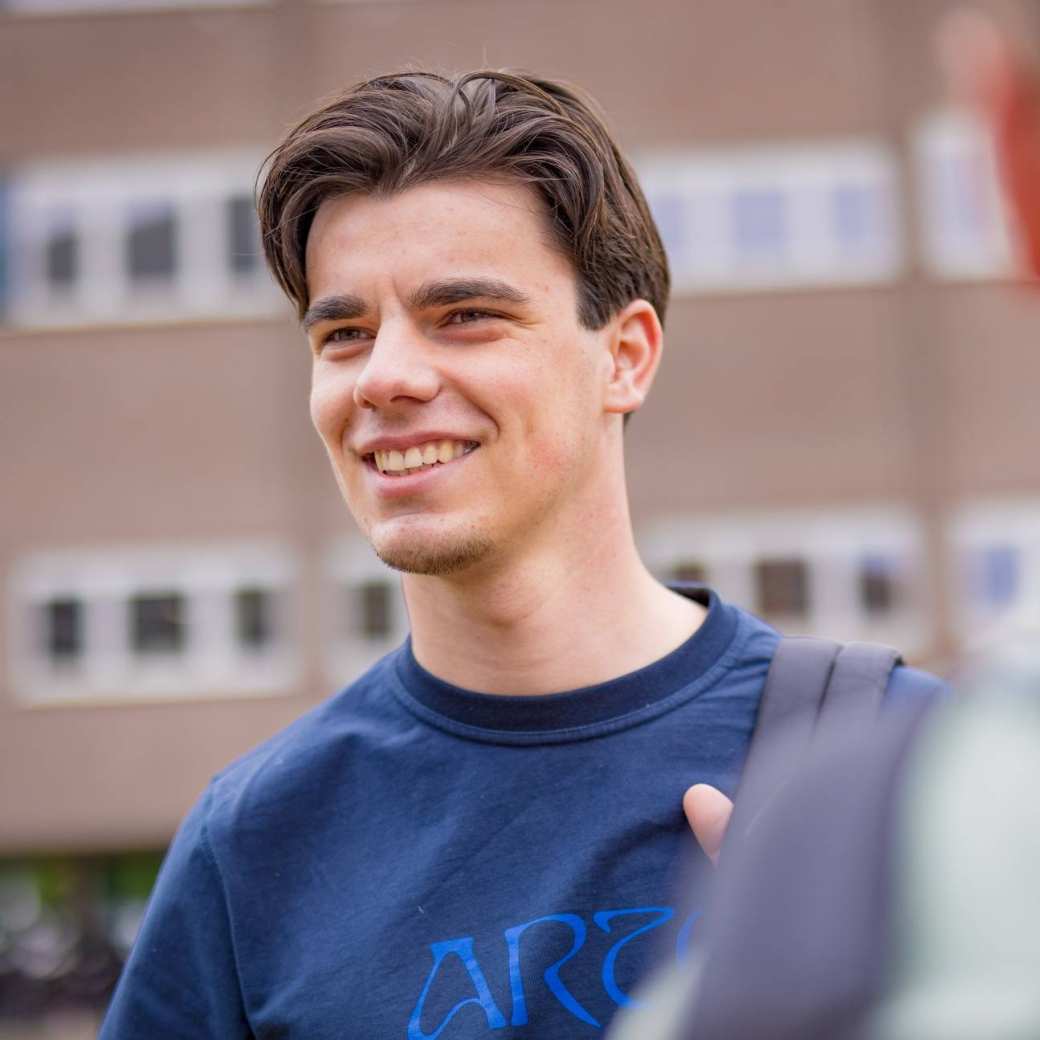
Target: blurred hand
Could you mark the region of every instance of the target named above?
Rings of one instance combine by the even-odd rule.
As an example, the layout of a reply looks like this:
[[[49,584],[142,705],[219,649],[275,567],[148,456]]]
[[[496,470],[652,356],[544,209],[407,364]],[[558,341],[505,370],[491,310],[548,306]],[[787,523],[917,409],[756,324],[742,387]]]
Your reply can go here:
[[[699,844],[712,863],[717,865],[720,851],[733,808],[733,802],[720,791],[706,784],[698,784],[690,787],[683,796],[683,809],[688,822]]]
[[[1040,276],[1040,71],[989,18],[979,12],[965,8],[953,12],[941,22],[938,40],[941,60],[954,96],[975,110],[989,128],[993,137],[1004,190],[1017,217],[1026,264],[1033,275]]]

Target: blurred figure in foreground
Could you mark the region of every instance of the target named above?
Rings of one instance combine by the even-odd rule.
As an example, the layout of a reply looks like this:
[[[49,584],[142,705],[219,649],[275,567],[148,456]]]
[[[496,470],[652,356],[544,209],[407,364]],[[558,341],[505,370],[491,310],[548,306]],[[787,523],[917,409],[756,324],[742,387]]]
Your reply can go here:
[[[688,791],[683,803],[694,832],[714,861],[726,845],[703,946],[692,962],[660,975],[640,1006],[617,1019],[612,1040],[1015,1040],[1040,1037],[1040,904],[1035,889],[1040,860],[1040,634],[1026,632],[993,651],[962,685],[967,695],[946,706],[925,705],[882,719],[869,742],[853,732],[817,743],[805,761],[793,764],[800,749],[779,738],[761,784],[749,793],[728,836],[732,803],[716,790],[701,785]],[[1025,276],[1040,277],[1040,70],[988,20],[972,11],[958,11],[942,24],[938,46],[953,92],[983,118],[992,135],[1005,191],[1016,218]]]
[[[1015,215],[1024,272],[1027,276],[1040,277],[1040,69],[985,17],[973,11],[962,10],[949,17],[942,25],[939,37],[939,51],[954,97],[975,111],[988,128],[992,138],[1004,189]]]

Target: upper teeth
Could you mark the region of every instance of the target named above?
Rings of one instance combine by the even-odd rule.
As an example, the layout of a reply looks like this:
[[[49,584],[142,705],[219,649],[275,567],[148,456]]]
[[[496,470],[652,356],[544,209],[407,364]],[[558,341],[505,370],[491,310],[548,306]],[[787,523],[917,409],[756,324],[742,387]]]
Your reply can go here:
[[[471,442],[447,440],[440,440],[410,447],[406,451],[394,450],[377,450],[373,452],[375,464],[380,472],[401,472],[437,463],[447,463],[459,457],[476,446]]]

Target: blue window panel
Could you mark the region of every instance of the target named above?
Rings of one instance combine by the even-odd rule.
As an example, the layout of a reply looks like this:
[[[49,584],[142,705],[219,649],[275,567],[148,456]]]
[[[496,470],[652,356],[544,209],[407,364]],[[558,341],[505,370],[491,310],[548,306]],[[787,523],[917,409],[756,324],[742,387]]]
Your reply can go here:
[[[775,256],[784,252],[787,242],[787,231],[784,195],[778,190],[772,189],[737,190],[732,201],[733,233],[738,254],[746,256]]]
[[[667,254],[673,262],[687,253],[690,244],[687,229],[688,209],[685,198],[676,192],[665,192],[651,196],[650,202],[652,214],[661,236]]]
[[[941,213],[949,231],[970,241],[979,241],[987,235],[992,218],[986,195],[986,171],[982,157],[976,154],[966,152],[942,156],[937,165],[937,188],[941,202]]]
[[[877,189],[872,186],[860,184],[844,184],[836,187],[832,193],[831,204],[833,224],[837,240],[844,251],[854,251],[870,244],[876,237],[880,223],[879,203]]]
[[[0,320],[6,315],[9,303],[9,287],[10,283],[9,268],[9,257],[11,248],[10,235],[10,192],[7,182],[0,175]]]
[[[984,548],[976,553],[973,570],[972,594],[987,607],[1000,608],[1012,604],[1019,596],[1021,563],[1019,550],[1010,545],[996,545]]]

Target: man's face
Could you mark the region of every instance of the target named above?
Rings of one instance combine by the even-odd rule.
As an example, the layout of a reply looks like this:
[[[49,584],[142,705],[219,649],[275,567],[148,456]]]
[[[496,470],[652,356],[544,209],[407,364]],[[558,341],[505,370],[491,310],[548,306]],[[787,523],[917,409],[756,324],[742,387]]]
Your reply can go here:
[[[356,196],[328,200],[320,207],[309,237],[306,259],[310,305],[305,321],[313,353],[311,417],[323,440],[345,500],[378,555],[391,566],[415,573],[444,574],[503,559],[575,529],[587,508],[610,457],[602,392],[612,366],[607,329],[592,333],[579,324],[576,279],[570,263],[553,248],[541,204],[530,189],[516,183],[444,181],[416,187],[389,197]]]

